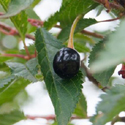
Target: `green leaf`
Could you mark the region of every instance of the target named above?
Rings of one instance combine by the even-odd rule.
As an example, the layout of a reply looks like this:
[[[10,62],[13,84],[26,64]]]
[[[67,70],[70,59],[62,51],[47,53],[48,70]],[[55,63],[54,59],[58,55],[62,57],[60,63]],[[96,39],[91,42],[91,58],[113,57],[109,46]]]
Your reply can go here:
[[[1,0],[0,1],[1,4],[5,10],[6,12],[8,8],[8,6],[11,0],[3,0],[5,1]]]
[[[0,63],[0,71],[3,71],[7,73],[10,73],[10,69],[7,67],[5,63]]]
[[[96,7],[97,14],[95,15],[98,16],[102,13],[101,12],[106,8],[102,5],[98,5],[100,6]]]
[[[38,70],[37,66],[38,64],[36,58],[34,58],[30,60],[25,64],[13,62],[6,62],[7,65],[9,65],[7,66],[11,68],[13,76],[14,75],[20,77],[22,77],[32,82],[36,82],[37,81],[35,77],[35,75],[36,75]]]
[[[33,9],[34,8],[30,7],[29,8],[25,10],[28,16],[28,18],[35,19],[41,20],[40,19],[39,17]]]
[[[21,120],[26,119],[23,113],[17,110],[16,110],[14,111],[13,111],[7,114],[0,114],[0,125],[12,125],[17,122]]]
[[[34,0],[34,1],[31,5],[32,9],[33,8],[38,4],[39,4],[40,1],[43,1],[41,0]]]
[[[19,33],[20,34],[22,39],[24,40],[26,32],[27,32],[27,24],[28,24],[27,20],[27,16],[25,12],[26,11],[20,11],[22,12],[13,17],[11,17],[11,20],[17,29]],[[23,20],[22,21],[22,19],[23,19]]]
[[[92,18],[88,19],[81,19],[78,23],[75,30],[75,33],[82,31],[83,29],[91,25],[98,23],[95,19],[90,19]],[[57,38],[61,40],[63,42],[65,42],[69,37],[71,26],[72,25],[69,25],[64,28],[62,30],[58,36]]]
[[[11,0],[10,4],[9,5],[8,10],[6,14],[0,16],[0,20],[2,18],[6,18],[14,16],[21,12],[21,11],[25,9],[29,6],[30,6],[30,4],[35,0]],[[25,3],[25,4],[24,5],[24,3]]]
[[[81,44],[83,43],[74,42],[75,49],[79,52],[84,52],[82,53],[90,52],[90,50],[87,46],[86,48],[86,45]]]
[[[78,103],[73,114],[77,115],[78,116],[83,118],[87,118],[87,103],[85,98],[82,92]]]
[[[26,87],[29,83],[29,81],[22,79],[15,79],[13,80],[9,83],[10,84],[2,88],[2,90],[0,92],[0,105],[4,104],[4,103],[12,101],[17,94]]]
[[[53,69],[53,58],[57,51],[63,47],[60,42],[60,41],[55,38],[49,33],[43,29],[38,29],[36,33],[36,43],[35,43],[37,51],[38,51],[38,61],[41,67],[41,70],[43,74],[45,83],[46,83],[47,89],[49,93],[51,99],[54,106],[57,119],[59,125],[67,125],[72,113],[73,112],[78,101],[80,96],[81,92],[82,85],[81,85],[83,81],[81,80],[82,76],[81,72],[79,72],[76,76],[71,79],[62,79],[58,76],[55,73]]]
[[[55,120],[55,122],[50,125],[58,125],[58,124]],[[70,123],[69,123],[66,125],[75,125]]]
[[[100,72],[98,73],[93,73],[93,77],[104,87],[108,84],[111,77],[114,72],[115,68],[116,67],[112,67],[108,69]],[[106,45],[105,40],[104,40],[102,41],[101,41],[95,45],[93,49],[90,54],[89,59],[90,59],[89,62],[90,68],[91,66],[91,65],[96,59],[97,61],[98,55],[99,57],[99,52],[103,49],[105,48],[105,43]]]
[[[62,5],[66,5],[64,4],[66,3],[70,0],[62,0]]]
[[[83,15],[85,14],[96,7],[98,4],[91,0],[68,0],[70,1],[65,1],[65,2],[60,9],[60,11],[55,13],[55,14],[48,19],[49,20],[44,23],[44,27],[48,28],[48,29],[55,25],[58,22],[60,22],[61,26],[65,27],[66,26],[72,24],[74,20],[79,14],[83,14]]]
[[[101,95],[101,97],[102,101],[97,105],[97,113],[99,113],[92,117],[91,121],[93,122],[93,125],[103,125],[108,122],[112,120],[114,117],[115,116],[119,114],[120,112],[125,110],[125,86],[123,85],[116,85],[116,86],[111,88],[111,89],[107,91],[107,94],[105,94]],[[102,112],[102,114],[101,114],[98,112]]]
[[[35,46],[36,45],[32,44],[28,46],[28,50],[30,54],[34,54],[35,50]],[[21,54],[26,55],[26,53],[25,49],[21,49],[20,52],[17,53]]]
[[[4,62],[13,58],[14,57],[5,57],[0,55],[0,63],[4,63]]]
[[[125,41],[124,43],[125,37],[124,33],[125,25],[125,20],[122,20],[122,21],[119,27],[115,32],[110,35],[106,41],[105,48],[99,53],[99,57],[92,63],[91,67],[92,71],[99,72],[99,71],[103,71],[111,67],[115,66],[120,63],[124,61],[125,57],[124,52],[125,54]]]
[[[24,40],[26,32],[27,32],[27,16],[25,12],[23,11],[20,12],[20,13],[15,16],[10,18],[13,23],[18,31],[22,39]],[[7,11],[9,3],[10,3],[10,0],[3,0],[5,1],[1,0],[0,1],[1,4],[5,10],[6,11]]]
[[[0,79],[0,91],[1,93],[1,88],[2,88],[6,85],[10,83],[14,78],[15,80],[15,76],[11,75],[2,79]]]
[[[93,45],[95,44],[95,41],[92,39],[93,38],[84,34],[78,33],[74,35],[74,42],[78,42],[84,44],[82,45],[86,45],[86,43],[90,43],[88,44]]]

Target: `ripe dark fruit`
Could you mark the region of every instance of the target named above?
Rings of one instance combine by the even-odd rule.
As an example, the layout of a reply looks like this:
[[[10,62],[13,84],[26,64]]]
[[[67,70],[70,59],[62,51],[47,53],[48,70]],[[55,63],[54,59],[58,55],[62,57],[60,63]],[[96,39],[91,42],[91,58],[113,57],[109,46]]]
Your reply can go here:
[[[57,52],[54,58],[53,62],[53,66],[55,73],[59,76],[64,79],[68,79],[71,78],[77,74],[79,70],[80,66],[80,57],[78,53],[74,49],[68,48],[62,48],[61,50]]]

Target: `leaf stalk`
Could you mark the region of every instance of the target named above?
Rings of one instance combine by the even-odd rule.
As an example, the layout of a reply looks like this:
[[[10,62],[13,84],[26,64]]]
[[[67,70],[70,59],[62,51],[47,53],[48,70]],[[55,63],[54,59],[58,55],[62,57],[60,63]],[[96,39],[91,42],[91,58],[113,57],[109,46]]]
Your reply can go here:
[[[68,47],[73,49],[74,48],[73,41],[73,37],[75,29],[77,25],[77,24],[82,17],[82,15],[78,15],[74,21],[72,25],[69,38]]]

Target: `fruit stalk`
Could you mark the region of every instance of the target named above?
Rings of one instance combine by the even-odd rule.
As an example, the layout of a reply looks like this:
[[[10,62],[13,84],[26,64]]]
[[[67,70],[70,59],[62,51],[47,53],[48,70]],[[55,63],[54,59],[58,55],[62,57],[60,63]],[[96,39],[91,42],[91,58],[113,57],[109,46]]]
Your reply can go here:
[[[74,48],[73,41],[73,37],[76,26],[78,22],[82,17],[82,15],[78,15],[74,21],[72,25],[69,38],[68,44],[67,48],[68,47],[73,49]]]

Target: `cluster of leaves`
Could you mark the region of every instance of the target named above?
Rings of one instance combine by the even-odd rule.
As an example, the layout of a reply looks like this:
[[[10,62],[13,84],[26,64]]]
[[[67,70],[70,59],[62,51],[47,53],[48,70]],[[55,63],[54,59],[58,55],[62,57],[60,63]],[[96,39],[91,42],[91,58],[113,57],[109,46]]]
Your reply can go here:
[[[82,83],[84,83],[84,79],[87,75],[86,70],[82,67],[78,74],[71,79],[62,79],[58,77],[55,73],[53,69],[53,58],[57,51],[66,45],[70,32],[71,27],[74,20],[78,15],[82,14],[83,16],[92,10],[96,9],[98,15],[105,9],[99,4],[92,0],[63,0],[60,10],[53,15],[46,21],[44,23],[43,27],[37,29],[33,26],[28,23],[28,18],[37,20],[41,20],[39,18],[33,10],[33,8],[42,0],[0,0],[0,12],[1,12],[6,14],[0,15],[0,24],[4,25],[6,24],[17,29],[18,33],[18,36],[10,36],[7,42],[7,46],[5,46],[7,34],[1,30],[0,37],[0,53],[1,51],[0,60],[0,109],[8,104],[11,105],[9,110],[5,107],[4,111],[0,111],[0,125],[11,125],[23,119],[26,119],[26,117],[20,109],[18,102],[14,100],[20,93],[25,91],[26,86],[39,80],[44,80],[47,89],[52,102],[55,109],[56,119],[52,125],[65,125],[70,124],[69,121],[73,113],[77,117],[83,118],[88,118],[87,113],[87,103],[83,93],[82,92]],[[102,40],[81,33],[82,30],[94,24],[100,23],[96,19],[88,18],[83,18],[79,20],[75,30],[74,42],[75,49],[79,52],[85,55],[85,60],[89,60],[89,66],[92,72],[92,75],[88,77],[93,77],[99,84],[99,88],[107,87],[111,87],[105,94],[101,96],[102,101],[97,105],[96,111],[96,115],[91,118],[91,122],[93,122],[93,125],[103,125],[111,120],[121,112],[125,110],[124,102],[125,94],[125,85],[114,85],[111,79],[115,69],[117,65],[123,62],[125,58],[125,43],[124,41],[125,37],[124,33],[125,25],[124,18],[120,23],[116,31],[112,32]],[[25,43],[26,34],[35,34],[35,44],[25,47],[25,50],[19,50],[19,41],[21,40]],[[49,33],[49,29],[57,25],[59,21],[61,30],[56,37]],[[16,41],[16,45],[12,48],[8,50],[8,48],[13,39]],[[120,12],[115,10],[111,11],[111,15],[116,15]],[[25,57],[29,56],[29,58],[19,58],[20,56]],[[30,56],[37,52],[37,56]],[[27,48],[30,55],[27,55]],[[100,110],[102,114],[100,116]],[[91,55],[88,57],[87,55]]]

